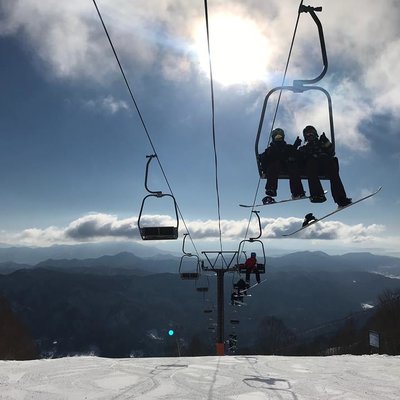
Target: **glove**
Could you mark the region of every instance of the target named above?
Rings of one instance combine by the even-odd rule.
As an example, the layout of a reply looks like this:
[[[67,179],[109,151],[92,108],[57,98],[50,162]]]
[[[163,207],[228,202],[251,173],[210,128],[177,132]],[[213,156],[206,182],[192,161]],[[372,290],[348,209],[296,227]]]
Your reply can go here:
[[[331,143],[327,137],[326,137],[325,133],[322,133],[321,137],[320,135],[320,142],[323,148],[324,147],[329,147]]]
[[[293,145],[296,150],[299,146],[300,146],[302,141],[301,140],[299,136],[298,135]]]
[[[321,143],[325,143],[329,142],[329,140],[326,136],[324,132],[323,132],[321,136],[320,135],[320,139]]]

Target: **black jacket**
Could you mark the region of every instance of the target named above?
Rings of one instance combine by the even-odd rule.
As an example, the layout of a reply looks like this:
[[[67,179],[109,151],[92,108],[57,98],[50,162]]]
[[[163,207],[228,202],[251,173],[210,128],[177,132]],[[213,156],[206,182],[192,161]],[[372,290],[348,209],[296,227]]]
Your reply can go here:
[[[319,139],[309,142],[302,146],[298,149],[301,160],[305,161],[310,158],[333,157],[335,155],[334,150],[332,143],[328,140],[320,137]]]
[[[295,161],[297,157],[297,152],[296,148],[292,145],[288,144],[284,141],[280,142],[271,142],[268,148],[263,152],[261,157],[263,164],[267,164],[271,162],[279,160],[280,161]]]

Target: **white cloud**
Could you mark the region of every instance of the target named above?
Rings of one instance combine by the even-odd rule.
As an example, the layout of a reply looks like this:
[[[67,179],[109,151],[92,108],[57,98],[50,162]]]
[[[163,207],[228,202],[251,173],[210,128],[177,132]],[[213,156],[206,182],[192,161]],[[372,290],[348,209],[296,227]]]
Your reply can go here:
[[[97,111],[104,111],[110,114],[114,114],[122,110],[128,110],[128,106],[126,102],[122,100],[117,100],[112,96],[110,95],[105,97],[92,100],[84,101],[83,103],[85,108]]]
[[[0,242],[11,245],[45,246],[57,244],[103,241],[112,239],[119,240],[140,240],[136,217],[120,219],[113,215],[98,213],[92,213],[76,219],[67,226],[62,228],[52,226],[44,229],[30,228],[15,234],[9,234],[3,231],[0,235]],[[366,243],[370,245],[384,230],[384,226],[374,224],[366,226],[362,224],[349,225],[336,221],[323,221],[306,229],[293,239],[337,240],[344,243]],[[263,233],[262,240],[281,238],[282,234],[296,229],[301,225],[302,219],[291,217],[289,218],[261,218]],[[185,221],[193,240],[215,240],[219,238],[219,226],[217,220],[196,220],[194,221]],[[248,220],[221,220],[222,239],[229,241],[239,241],[243,239],[248,225]],[[141,220],[141,226],[170,226],[176,223],[167,215],[142,215]],[[258,236],[258,228],[251,226],[248,233],[247,238]],[[185,232],[181,225],[180,232],[180,238]]]
[[[119,237],[128,238],[139,238],[136,219],[132,218],[122,220],[118,220],[116,216],[104,214],[91,214],[86,216],[79,218],[71,223],[69,225],[65,230],[65,237],[71,239],[78,241],[84,241],[99,238]]]
[[[56,0],[5,0],[0,5],[3,16],[1,20],[0,35],[21,35],[28,46],[34,49],[34,53],[54,76],[65,79],[83,79],[97,83],[102,82],[107,83],[112,75],[120,74],[94,5],[91,1],[71,0],[64,2]],[[164,0],[150,3],[146,1],[132,3],[128,0],[104,0],[98,4],[103,18],[123,66],[130,68],[134,66],[136,71],[146,69],[163,59],[159,49],[166,46],[171,54],[175,54],[177,58],[176,65],[182,67],[177,69],[176,77],[186,69],[185,64],[180,57],[182,50],[175,42],[190,26],[191,22],[186,22],[187,17],[193,13],[194,7],[190,3],[184,7],[184,3],[177,7],[176,2]],[[168,62],[169,67],[164,67],[169,76],[171,76],[171,58]]]
[[[400,73],[400,65],[399,61],[400,47],[400,39],[396,39],[383,45],[381,51],[372,62],[370,67],[366,70],[364,75],[365,83],[369,90],[375,94],[373,101],[375,107],[382,112],[398,113],[400,109],[400,98],[399,94],[400,88],[400,83],[398,77]]]
[[[326,77],[320,84],[333,94],[335,124],[338,143],[356,151],[369,150],[369,142],[359,127],[361,122],[368,121],[374,113],[390,112],[398,116],[400,109],[399,91],[400,85],[398,77],[400,70],[399,55],[400,45],[400,19],[399,4],[397,0],[388,0],[383,4],[370,0],[355,0],[351,2],[339,0],[334,2],[322,1],[323,12],[318,14],[323,24],[330,66]],[[106,83],[118,77],[119,71],[93,5],[91,1],[71,0],[64,2],[53,0],[3,0],[0,5],[1,14],[0,35],[22,35],[26,44],[55,77]],[[199,65],[193,54],[194,26],[198,23],[204,23],[204,5],[174,0],[145,1],[113,0],[104,0],[99,3],[105,21],[124,66],[133,71],[136,79],[143,73],[152,71],[160,73],[164,79],[175,81],[187,80],[191,74]],[[281,79],[297,13],[297,6],[288,1],[284,2],[275,0],[265,3],[249,0],[240,2],[221,0],[209,7],[209,15],[222,11],[248,18],[256,23],[269,44],[269,64],[266,69],[264,86]],[[320,65],[319,45],[315,26],[309,14],[302,14],[294,50],[300,56],[289,66],[289,75],[300,79],[312,63],[317,70]],[[309,112],[322,126],[322,112],[320,104],[310,104]],[[113,100],[102,105],[112,112],[125,108],[125,104]],[[309,55],[315,53],[315,59]]]

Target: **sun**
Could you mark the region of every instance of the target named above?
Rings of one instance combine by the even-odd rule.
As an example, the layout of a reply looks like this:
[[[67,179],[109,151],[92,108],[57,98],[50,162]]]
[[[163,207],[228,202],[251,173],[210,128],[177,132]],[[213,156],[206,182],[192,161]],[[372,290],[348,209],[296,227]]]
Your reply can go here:
[[[237,15],[217,14],[209,18],[209,26],[211,57],[213,77],[214,80],[225,86],[237,84],[249,84],[261,80],[265,78],[269,55],[269,45],[267,40],[262,34],[256,23],[250,19],[246,19]],[[207,74],[209,73],[209,59],[207,45],[207,40],[205,27],[204,22],[198,25],[195,30],[195,45],[196,51],[199,61],[200,69]]]

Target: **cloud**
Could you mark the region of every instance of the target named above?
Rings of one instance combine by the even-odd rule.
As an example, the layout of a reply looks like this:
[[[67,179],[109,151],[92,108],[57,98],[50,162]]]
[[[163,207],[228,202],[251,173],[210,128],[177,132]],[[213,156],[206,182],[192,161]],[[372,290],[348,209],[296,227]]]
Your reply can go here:
[[[48,67],[49,71],[57,77],[76,79],[88,78],[92,81],[99,81],[116,68],[110,58],[104,56],[104,41],[94,29],[94,18],[93,7],[90,2],[83,2],[76,0],[61,2],[54,0],[43,0],[39,2],[35,0],[4,0],[1,5],[2,17],[0,35],[20,35],[28,46],[34,50],[33,54],[41,60],[42,64]]]
[[[318,14],[324,28],[330,68],[321,85],[330,91],[333,96],[335,126],[338,144],[357,152],[370,150],[370,143],[360,128],[363,122],[369,122],[376,114],[388,112],[398,116],[400,111],[399,82],[400,19],[399,4],[397,0],[387,0],[384,5],[372,0],[355,0],[350,3],[344,0],[323,3],[323,12]],[[3,0],[0,5],[0,35],[19,35],[34,56],[39,58],[46,71],[59,78],[106,84],[120,78],[119,71],[93,5],[91,1],[71,0],[63,2],[56,0]],[[200,68],[194,47],[194,26],[204,23],[204,5],[172,0],[144,1],[114,0],[104,0],[99,4],[105,21],[124,67],[132,72],[134,79],[140,79],[141,74],[151,73],[158,74],[164,79],[177,82],[190,79],[192,73]],[[208,9],[210,16],[222,11],[246,18],[255,22],[269,44],[269,64],[265,66],[265,77],[261,85],[270,87],[280,83],[298,7],[290,3],[275,0],[265,3],[249,0],[238,2],[220,0]],[[311,66],[318,69],[320,65],[319,45],[315,26],[308,14],[302,14],[294,49],[297,54],[289,66],[289,77],[302,78]],[[92,106],[101,106],[113,113],[125,108],[125,104],[110,98],[101,104],[95,99]],[[324,116],[321,104],[311,103],[306,106],[309,115],[313,115],[318,125],[323,125]],[[311,121],[296,120],[297,132],[299,127]]]
[[[349,243],[359,243],[363,242],[368,243],[381,233],[384,232],[384,226],[375,224],[364,226],[363,224],[347,225],[337,221],[328,221],[326,222],[322,221],[300,232],[298,237],[304,239],[336,240],[340,240]]]
[[[64,233],[66,238],[72,239],[77,241],[81,241],[91,240],[97,238],[108,238],[112,237],[130,239],[139,237],[137,225],[137,219],[131,218],[120,220],[115,216],[104,214],[92,214],[79,218],[68,225]]]
[[[112,96],[111,95],[93,100],[84,101],[83,103],[85,108],[97,111],[104,111],[110,114],[114,114],[122,110],[128,110],[129,108],[126,102],[122,100],[117,100]]]
[[[51,226],[43,229],[30,228],[16,234],[8,234],[4,231],[0,235],[0,242],[5,244],[16,245],[43,246],[58,244],[119,240],[141,240],[137,224],[137,217],[119,219],[114,215],[99,213],[92,213],[76,219],[63,228]],[[366,226],[362,224],[349,225],[336,221],[321,221],[292,238],[299,239],[338,240],[348,243],[368,243],[368,245],[384,231],[384,226],[374,224]],[[261,218],[263,233],[262,240],[281,238],[283,234],[296,229],[301,225],[302,219],[291,217],[289,218]],[[195,220],[193,221],[186,221],[192,240],[215,240],[219,238],[219,225],[217,220]],[[243,219],[239,220],[221,220],[222,239],[229,241],[239,241],[244,239],[248,225],[248,220]],[[176,223],[167,215],[142,215],[141,220],[141,226],[170,226]],[[258,236],[258,227],[250,225],[247,238]],[[186,232],[181,225],[180,232],[180,238]]]
[[[64,3],[57,0],[3,0],[0,5],[0,35],[19,35],[33,51],[32,52],[51,73],[57,78],[107,83],[111,77],[120,73],[92,1],[70,0]],[[150,2],[145,1],[132,3],[128,0],[104,0],[98,5],[123,66],[135,68],[135,72],[144,71],[164,58],[159,49],[166,46],[171,54],[181,55],[183,47],[175,46],[176,41],[191,25],[185,21],[195,8],[190,4],[179,9],[173,0]],[[176,76],[187,68],[179,56],[176,64],[183,66],[177,72]],[[165,69],[167,74],[171,77],[171,59]]]

